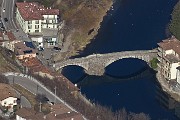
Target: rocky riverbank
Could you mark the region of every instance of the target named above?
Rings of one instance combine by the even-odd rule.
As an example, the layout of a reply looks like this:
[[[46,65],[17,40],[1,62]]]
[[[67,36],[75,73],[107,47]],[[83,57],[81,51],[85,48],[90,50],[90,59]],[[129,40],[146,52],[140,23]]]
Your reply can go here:
[[[179,102],[180,102],[180,87],[173,85],[172,85],[169,83],[163,78],[161,76],[160,70],[158,70],[158,74],[157,72],[156,77],[162,88],[164,92],[168,93],[173,99]]]
[[[64,27],[63,31],[62,31],[65,36],[63,43],[62,50],[62,52],[58,53],[55,57],[55,61],[57,61],[61,60],[65,58],[69,58],[70,56],[77,55],[79,51],[83,50],[86,46],[86,45],[90,43],[93,38],[98,34],[98,31],[100,27],[104,17],[110,9],[113,4],[113,0],[104,0],[100,2],[93,0],[90,2],[81,1],[74,3],[72,1],[71,9],[64,8],[63,6],[67,5],[67,2],[60,2],[58,8],[63,8],[61,9],[62,13],[62,19],[64,19],[66,24]]]

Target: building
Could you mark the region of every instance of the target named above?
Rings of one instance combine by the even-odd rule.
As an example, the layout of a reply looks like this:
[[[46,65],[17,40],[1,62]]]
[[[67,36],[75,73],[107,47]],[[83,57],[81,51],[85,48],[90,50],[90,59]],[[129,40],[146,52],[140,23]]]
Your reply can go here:
[[[16,40],[16,39],[13,33],[11,32],[0,32],[0,45],[3,47],[8,49],[9,50],[14,52],[14,47],[15,43],[21,42],[19,41],[21,40]]]
[[[178,67],[177,68],[177,81],[180,85],[180,66]]]
[[[43,37],[42,35],[32,35],[34,36],[29,36],[34,43],[38,49],[38,50],[42,50],[44,48],[44,44]]]
[[[16,19],[25,33],[33,34],[34,33],[41,33],[43,28],[56,29],[58,29],[59,19],[59,10],[57,9],[46,8],[42,5],[41,5],[36,2],[17,2],[16,5],[17,8],[16,13]]]
[[[0,105],[4,107],[7,107],[8,109],[8,110],[13,108],[13,106],[17,105],[17,97],[16,93],[13,89],[13,87],[12,89],[9,85],[2,83],[0,83]]]
[[[159,59],[158,67],[161,73],[162,77],[163,77],[168,81],[172,80],[176,80],[177,74],[177,69],[176,69],[179,65],[180,67],[180,41],[175,38],[176,37],[171,37],[171,38],[161,41],[163,42],[158,43],[159,47],[158,48],[158,61]]]
[[[49,120],[84,120],[81,114],[74,111],[73,111],[63,104],[56,104],[51,106],[51,111],[50,113],[46,115],[46,118]]]
[[[58,30],[54,29],[55,30],[43,29],[42,31],[43,35],[44,45],[45,48],[51,48],[55,46],[58,42],[57,35],[58,37]]]
[[[35,112],[33,109],[29,108],[25,108],[19,109],[16,113],[16,120],[84,120],[81,114],[74,111],[73,111],[63,104],[54,104],[56,105],[52,105],[48,106],[50,107],[50,113],[49,113],[46,115],[44,115],[41,111],[41,113],[39,112]]]
[[[43,114],[38,112],[38,114],[35,110],[34,112],[34,109],[30,108],[23,108],[19,109],[16,113],[16,120],[43,120],[43,116],[45,116]]]
[[[15,47],[14,51],[17,58],[20,59],[31,58],[36,57],[36,52],[38,51],[36,51],[34,46],[32,42],[17,42],[19,43],[15,43]]]

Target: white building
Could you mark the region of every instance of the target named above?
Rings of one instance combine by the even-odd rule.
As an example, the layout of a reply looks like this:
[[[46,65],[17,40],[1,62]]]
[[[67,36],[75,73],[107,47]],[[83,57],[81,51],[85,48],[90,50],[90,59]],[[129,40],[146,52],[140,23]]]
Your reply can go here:
[[[40,5],[36,2],[17,2],[16,4],[17,8],[16,13],[16,19],[25,33],[29,33],[30,34],[42,32],[42,30],[43,28],[56,29],[58,28],[59,10],[57,9],[45,8],[44,6]]]
[[[7,109],[12,109],[14,105],[17,105],[17,98],[16,93],[9,85],[2,83],[0,85],[0,105],[9,108]]]
[[[159,47],[158,48],[159,52],[158,53],[158,58],[159,62],[158,65],[160,72],[161,70],[161,74],[166,80],[170,81],[168,80],[175,80],[177,76],[177,69],[176,69],[179,65],[180,67],[180,41],[178,40],[174,37],[172,37],[172,38],[161,41],[163,42],[158,43]]]
[[[13,33],[11,32],[0,32],[0,44],[1,46],[6,48],[9,49],[9,50],[14,52],[14,47],[15,43],[21,42],[19,41],[21,40],[16,40],[16,39]]]
[[[40,49],[44,47],[43,36],[41,35],[37,35],[35,36],[30,36],[31,40],[35,43],[38,49]]]

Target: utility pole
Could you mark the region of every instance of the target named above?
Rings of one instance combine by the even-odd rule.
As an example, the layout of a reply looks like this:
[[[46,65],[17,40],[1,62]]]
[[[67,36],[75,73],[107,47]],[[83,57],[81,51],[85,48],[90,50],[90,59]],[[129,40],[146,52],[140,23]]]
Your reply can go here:
[[[40,107],[39,105],[40,109],[39,107],[39,112],[42,112],[42,104],[40,100]]]
[[[57,87],[55,86],[54,90],[55,88],[55,93],[54,104],[56,103],[56,91]]]
[[[37,95],[38,93],[39,85],[37,85]]]

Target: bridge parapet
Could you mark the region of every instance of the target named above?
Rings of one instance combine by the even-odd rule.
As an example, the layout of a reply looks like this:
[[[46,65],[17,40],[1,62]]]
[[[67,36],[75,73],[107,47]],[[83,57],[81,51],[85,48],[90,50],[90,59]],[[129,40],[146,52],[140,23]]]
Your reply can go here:
[[[135,58],[143,60],[148,63],[152,58],[157,56],[157,50],[137,50],[135,51],[129,51],[119,52],[103,54],[96,54],[90,55],[86,57],[71,59],[58,63],[55,64],[55,66],[56,70],[61,69],[66,66],[73,65],[75,65],[80,66],[84,68],[86,73],[92,75],[103,75],[106,67],[116,61],[121,59],[128,58]]]

